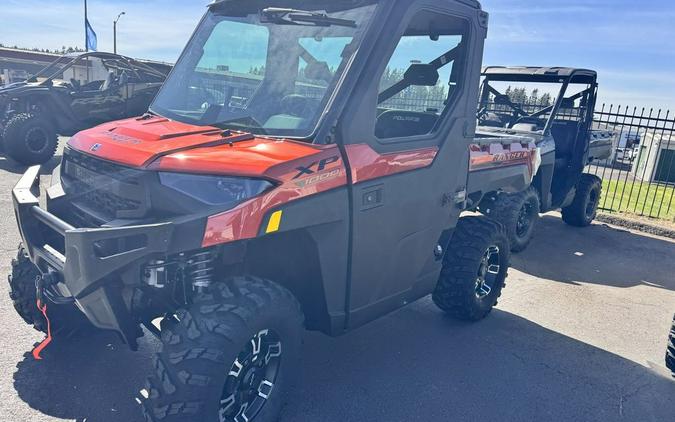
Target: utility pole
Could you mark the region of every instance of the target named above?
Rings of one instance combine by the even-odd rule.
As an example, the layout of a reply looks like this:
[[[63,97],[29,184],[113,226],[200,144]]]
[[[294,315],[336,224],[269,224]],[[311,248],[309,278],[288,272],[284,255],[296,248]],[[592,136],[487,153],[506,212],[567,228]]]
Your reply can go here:
[[[117,24],[121,17],[127,13],[125,12],[121,12],[114,21],[114,54],[117,54]]]

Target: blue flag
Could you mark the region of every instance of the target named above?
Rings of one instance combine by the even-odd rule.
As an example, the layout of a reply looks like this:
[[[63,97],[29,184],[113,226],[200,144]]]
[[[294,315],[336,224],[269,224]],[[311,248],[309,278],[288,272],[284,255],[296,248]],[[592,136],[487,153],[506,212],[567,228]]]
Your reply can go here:
[[[91,25],[87,19],[85,19],[86,42],[86,47],[87,51],[97,51],[97,36]]]

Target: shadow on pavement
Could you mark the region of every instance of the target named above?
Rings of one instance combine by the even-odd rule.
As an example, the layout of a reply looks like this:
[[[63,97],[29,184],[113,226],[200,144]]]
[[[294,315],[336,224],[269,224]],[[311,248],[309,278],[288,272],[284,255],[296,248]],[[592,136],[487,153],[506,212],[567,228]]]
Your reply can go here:
[[[0,151],[0,171],[5,171],[10,173],[22,175],[28,168],[28,166],[21,165],[8,158],[2,153]],[[42,175],[51,175],[55,168],[60,164],[62,156],[58,155],[51,159],[48,163],[42,165],[41,172]]]
[[[440,314],[428,298],[419,303],[340,339],[327,339],[310,336],[304,353],[309,356],[304,368],[302,388],[294,394],[286,411],[285,421],[501,421],[660,421],[671,420],[675,410],[675,382],[662,372],[653,371],[621,357],[550,330],[510,313],[496,311],[486,320],[477,324],[464,324],[451,321]]]
[[[106,422],[110,421],[141,422],[143,419],[136,405],[135,399],[151,368],[151,358],[152,352],[148,349],[151,345],[146,341],[143,346],[143,352],[133,353],[114,334],[103,332],[93,332],[85,338],[69,339],[56,339],[54,343],[48,347],[43,355],[44,360],[37,362],[29,352],[18,365],[14,378],[14,386],[21,399],[31,407],[45,414],[53,417],[81,422]]]
[[[675,382],[665,375],[605,351],[552,331],[512,314],[496,310],[486,321],[475,324],[456,323],[445,317],[426,299],[341,338],[333,339],[314,333],[307,333],[300,387],[291,394],[281,422],[461,421],[513,421],[536,420],[559,421],[598,421],[621,420],[646,422],[670,420],[675,412]],[[61,342],[50,349],[41,363],[29,357],[18,364],[14,385],[21,399],[36,410],[54,417],[91,422],[135,422],[142,420],[133,400],[149,369],[153,344],[142,342],[142,352],[134,354],[105,333],[83,341]]]
[[[591,283],[623,288],[644,285],[675,290],[675,241],[664,240],[602,225],[596,225],[586,228],[578,228],[566,225],[559,217],[547,215],[542,217],[533,241],[526,251],[513,257],[512,267],[522,272],[539,278],[566,283]]]

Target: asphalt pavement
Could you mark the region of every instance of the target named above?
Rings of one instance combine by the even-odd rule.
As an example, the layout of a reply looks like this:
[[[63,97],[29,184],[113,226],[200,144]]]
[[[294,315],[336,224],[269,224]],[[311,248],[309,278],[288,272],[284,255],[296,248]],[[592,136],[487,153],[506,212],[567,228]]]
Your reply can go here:
[[[675,420],[675,382],[662,365],[667,335],[675,306],[675,242],[599,224],[583,230],[565,226],[555,213],[542,218],[537,237],[527,252],[515,257],[501,303],[486,320],[475,324],[458,323],[446,317],[427,298],[342,337],[332,339],[316,333],[306,333],[301,383],[289,398],[281,422],[442,421],[607,421],[666,422]],[[150,338],[141,341],[141,351],[131,353],[112,335],[100,332],[85,339],[60,339],[46,351],[44,361],[36,362],[28,353],[42,337],[16,315],[8,297],[6,283],[0,284],[0,421],[17,422],[77,421],[82,422],[142,422],[135,400],[138,389],[149,371],[151,358],[159,345]],[[0,276],[6,279],[19,239],[12,210],[10,190],[23,171],[0,156]]]

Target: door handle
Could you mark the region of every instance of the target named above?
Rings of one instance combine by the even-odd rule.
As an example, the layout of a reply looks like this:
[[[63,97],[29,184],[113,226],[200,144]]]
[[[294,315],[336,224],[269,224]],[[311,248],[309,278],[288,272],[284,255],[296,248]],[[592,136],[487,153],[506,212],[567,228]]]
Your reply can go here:
[[[362,190],[362,199],[361,210],[364,211],[376,208],[382,206],[384,203],[384,187],[381,185],[372,187]]]

